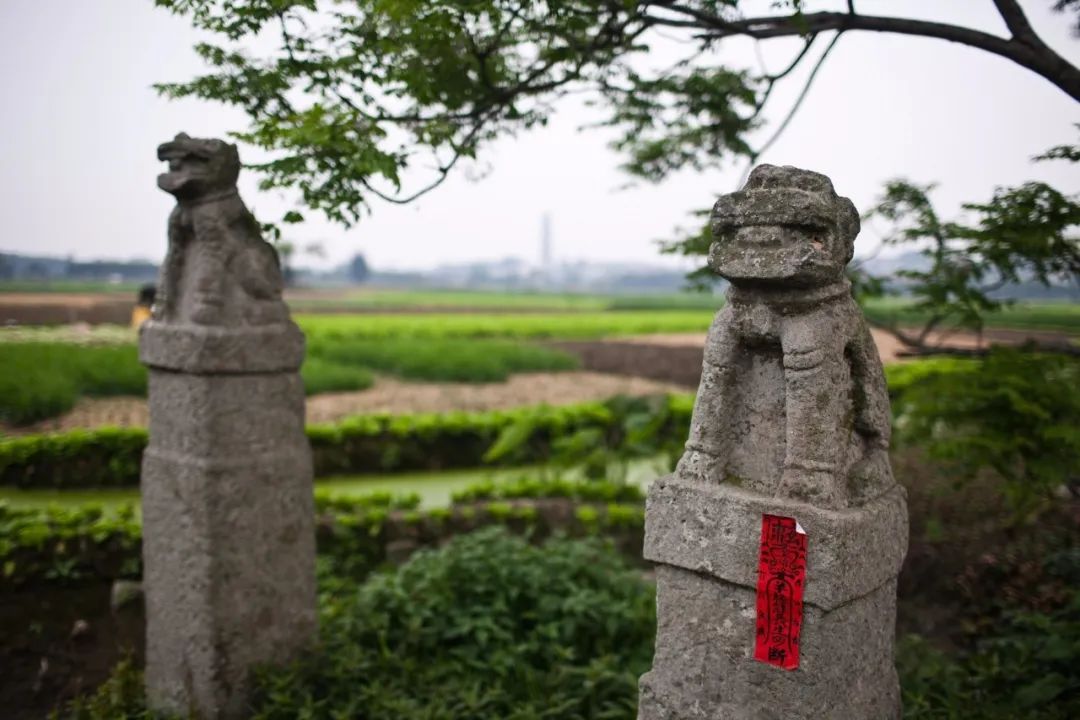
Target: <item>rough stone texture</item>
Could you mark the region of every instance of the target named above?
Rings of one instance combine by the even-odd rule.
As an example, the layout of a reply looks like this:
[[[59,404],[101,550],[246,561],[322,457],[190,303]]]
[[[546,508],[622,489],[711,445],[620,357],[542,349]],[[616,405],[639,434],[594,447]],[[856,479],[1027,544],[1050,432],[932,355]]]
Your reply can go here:
[[[900,717],[899,690],[893,663],[896,578],[907,547],[906,495],[893,479],[887,453],[890,431],[888,396],[877,351],[843,274],[859,229],[858,213],[848,199],[837,196],[827,176],[795,168],[761,165],[752,172],[744,189],[718,199],[713,211],[709,267],[731,282],[727,302],[710,329],[688,442],[674,475],[657,481],[650,490],[646,515],[645,557],[658,563],[658,635],[653,668],[641,681],[639,720],[729,720],[830,718],[888,720]],[[791,672],[753,660],[759,543],[763,513],[795,518],[807,532],[808,548],[799,667]]]
[[[181,135],[158,149],[159,158],[169,162],[169,171],[158,178],[158,185],[179,200],[169,222],[169,248],[152,317],[140,331],[140,357],[149,367],[150,442],[143,459],[142,488],[144,583],[147,620],[147,691],[155,709],[207,719],[244,717],[248,702],[249,674],[252,666],[289,661],[316,638],[314,521],[311,454],[304,432],[304,394],[299,372],[305,344],[281,297],[282,280],[275,250],[260,238],[258,226],[235,191],[239,162],[235,147],[218,140],[200,140]]]

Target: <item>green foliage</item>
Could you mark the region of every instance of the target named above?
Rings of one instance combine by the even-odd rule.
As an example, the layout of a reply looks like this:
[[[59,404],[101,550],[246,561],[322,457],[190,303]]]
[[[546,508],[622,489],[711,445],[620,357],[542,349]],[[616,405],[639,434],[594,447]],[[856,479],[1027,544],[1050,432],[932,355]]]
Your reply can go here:
[[[930,377],[937,376],[946,376],[953,373],[969,371],[980,361],[969,358],[961,358],[945,356],[922,359],[918,361],[901,363],[885,366],[884,370],[889,393],[894,402],[899,398],[903,397],[906,391],[913,385]]]
[[[24,487],[51,488],[105,487],[120,487],[136,485],[139,477],[142,454],[149,438],[144,428],[106,428],[89,431],[79,430],[62,433],[0,438],[0,484]]]
[[[629,461],[665,455],[671,465],[681,452],[692,407],[689,395],[645,398],[618,397],[608,400],[603,407],[603,414],[597,417],[600,422],[581,426],[575,429],[566,428],[553,439],[546,460],[557,468],[582,468],[589,478],[625,478]],[[535,417],[525,415],[516,423],[506,426],[484,457],[489,461],[516,460],[536,454],[532,444],[536,441]]]
[[[18,585],[33,580],[65,583],[93,577],[138,577],[142,571],[139,553],[141,532],[132,506],[126,506],[114,514],[107,514],[98,506],[86,505],[76,509],[51,508],[47,510],[12,509],[0,501],[0,585]]]
[[[427,717],[468,720],[487,718],[634,718],[637,676],[649,667],[654,633],[653,593],[634,571],[598,543],[558,540],[538,548],[494,528],[455,539],[443,549],[418,553],[408,564],[391,574],[374,576],[357,591],[346,585],[328,588],[321,596],[323,644],[313,656],[289,668],[263,672],[256,719],[363,717],[371,720]]]
[[[644,503],[644,494],[640,487],[619,482],[603,481],[576,481],[554,478],[523,477],[515,481],[497,484],[492,482],[478,483],[452,495],[453,502],[458,503],[494,500],[555,498],[566,498],[587,502]]]
[[[930,331],[947,321],[975,330],[982,330],[984,314],[1000,310],[1004,304],[989,294],[1004,284],[1033,278],[1047,285],[1052,279],[1080,276],[1080,238],[1070,233],[1080,222],[1080,205],[1074,197],[1066,196],[1046,184],[1032,182],[1013,188],[998,188],[989,203],[967,203],[963,208],[977,215],[976,223],[966,225],[942,220],[928,198],[933,185],[920,186],[900,179],[887,182],[884,195],[868,215],[890,221],[894,227],[884,241],[890,245],[927,243],[920,252],[929,261],[926,270],[903,270],[897,275],[907,280],[917,308],[929,315],[916,344],[922,344]]]
[[[108,679],[92,693],[86,696],[75,697],[62,714],[55,712],[50,715],[50,720],[143,720],[169,720],[160,713],[152,712],[147,706],[144,685],[144,677],[142,671],[138,669],[132,659],[128,658],[123,660],[114,667]]]
[[[642,492],[636,487],[612,483],[550,481],[536,482],[523,480],[503,490],[482,482],[461,494],[450,508],[419,509],[419,495],[378,492],[360,496],[342,496],[316,489],[314,501],[318,519],[317,545],[322,573],[360,578],[387,562],[389,546],[397,539],[432,546],[454,535],[488,524],[499,524],[537,538],[557,533],[595,534],[600,532],[628,540],[636,557],[644,521]],[[97,504],[16,509],[0,503],[0,586],[139,576],[141,529],[132,504],[124,505],[110,513]],[[589,523],[573,523],[568,507],[588,502]],[[534,500],[557,501],[539,504]]]
[[[991,470],[1003,480],[1003,492],[1018,513],[1030,512],[1046,501],[1058,487],[1076,482],[1076,468],[1080,467],[1080,361],[1073,357],[1029,353],[1012,349],[997,349],[982,361],[939,363],[933,371],[911,380],[894,402],[898,441],[925,446],[932,457],[946,461],[962,478],[969,478],[983,468]]]
[[[1042,611],[1035,611],[1014,605],[1001,608],[993,622],[982,627],[972,646],[950,656],[918,636],[905,637],[899,644],[897,662],[902,681],[905,720],[948,720],[970,718],[973,707],[979,709],[979,717],[994,720],[1029,718],[1033,720],[1064,720],[1080,715],[1080,673],[1076,661],[1080,654],[1080,591],[1076,590],[1080,575],[1080,555],[1073,549],[1047,564],[1047,568],[1068,590],[1064,601]]]
[[[689,399],[676,397],[651,401],[614,399],[604,403],[587,403],[557,407],[531,407],[490,412],[404,415],[379,414],[353,417],[334,424],[308,425],[307,432],[313,451],[316,477],[375,471],[428,470],[547,462],[554,454],[552,447],[585,432],[596,432],[609,440],[611,449],[619,442],[640,442],[635,447],[618,451],[621,456],[647,457],[657,454],[657,448],[677,445],[685,435],[691,407]],[[104,428],[96,430],[0,438],[0,485],[40,488],[121,487],[137,485],[147,431],[140,428]],[[513,427],[513,449],[506,448],[506,437]],[[575,456],[563,456],[568,465]],[[657,413],[655,420],[648,415],[649,410]]]
[[[388,511],[393,510],[412,510],[418,508],[421,502],[421,497],[417,493],[400,494],[387,491],[377,491],[358,496],[354,495],[346,496],[316,489],[314,496],[316,513],[321,514],[356,514],[376,510]]]
[[[340,571],[320,574],[322,646],[293,666],[261,671],[253,712],[256,718],[463,718],[634,718],[637,676],[650,665],[655,627],[653,593],[640,576],[599,543],[558,540],[537,548],[493,528],[455,539],[441,550],[421,551],[405,568],[373,576],[358,588],[354,577]],[[906,636],[899,645],[897,661],[903,695],[905,720],[1013,719],[1064,720],[1080,713],[1080,679],[1075,661],[1080,651],[1080,553],[1059,547],[1040,564],[1065,594],[1036,592],[1052,601],[1036,611],[1029,607],[1031,584],[1019,576],[1020,595],[996,594],[1000,605],[961,647],[945,652],[919,636]],[[141,718],[144,706],[138,671],[122,662],[109,682],[90,697],[76,702],[74,719]],[[608,523],[633,522],[631,506],[607,507]],[[602,514],[590,506],[575,511],[581,524],[599,526]],[[1014,566],[994,560],[986,567],[1010,574],[1028,564]],[[1000,590],[1007,579],[995,575],[984,580]],[[967,610],[988,612],[985,603]]]
[[[873,18],[871,26],[852,4],[848,12],[804,13],[801,0],[774,2],[762,18],[735,0],[626,1],[546,0],[525,3],[512,0],[362,0],[324,5],[311,0],[155,0],[156,4],[189,19],[204,40],[195,47],[209,71],[189,81],[158,84],[158,91],[170,98],[196,97],[237,107],[247,115],[247,129],[233,136],[265,151],[270,159],[256,166],[264,189],[292,188],[305,204],[346,225],[358,221],[373,196],[404,203],[437,186],[462,159],[471,160],[493,139],[545,124],[564,93],[586,93],[602,114],[598,124],[615,130],[613,145],[628,156],[623,166],[633,175],[655,181],[681,169],[715,168],[734,156],[758,157],[773,140],[752,147],[748,134],[758,127],[773,89],[805,61],[816,63],[811,79],[841,34],[866,30],[912,33],[912,25],[905,17]],[[734,36],[800,39],[789,66],[772,72],[729,65],[723,40]],[[1075,98],[1069,65],[1035,38],[1016,38],[1015,44],[989,49],[1041,75]],[[407,168],[434,168],[428,181],[415,190],[401,187]],[[643,62],[655,42],[677,50],[673,60],[659,64]],[[987,51],[974,28],[952,27],[953,38]],[[833,35],[824,53],[813,47],[820,36]],[[778,128],[783,131],[801,98]]]

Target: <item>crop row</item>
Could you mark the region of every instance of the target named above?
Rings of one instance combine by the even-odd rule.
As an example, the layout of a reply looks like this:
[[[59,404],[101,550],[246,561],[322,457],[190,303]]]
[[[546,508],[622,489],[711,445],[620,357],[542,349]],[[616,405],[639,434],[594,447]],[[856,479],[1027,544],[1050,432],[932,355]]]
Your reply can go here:
[[[309,340],[309,355],[301,371],[307,394],[361,390],[371,386],[374,372],[421,380],[473,382],[501,381],[514,372],[568,370],[577,366],[576,358],[557,350],[503,340],[474,340],[458,338],[380,338],[315,336]],[[56,416],[70,409],[80,396],[146,395],[147,372],[139,362],[135,344],[101,344],[77,346],[60,342],[0,342],[0,421],[18,425]]]

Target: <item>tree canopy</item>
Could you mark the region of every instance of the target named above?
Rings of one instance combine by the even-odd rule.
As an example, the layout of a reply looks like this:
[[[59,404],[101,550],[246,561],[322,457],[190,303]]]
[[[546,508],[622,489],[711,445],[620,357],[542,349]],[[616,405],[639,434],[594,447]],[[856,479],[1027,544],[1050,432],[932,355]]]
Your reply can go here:
[[[950,41],[1006,58],[1080,100],[1080,71],[1046,45],[1034,32],[1017,0],[993,0],[1008,32],[1001,36],[958,25],[861,13],[853,0],[841,12],[804,10],[803,0],[771,2],[772,15],[747,16],[740,0],[155,0],[156,4],[184,16],[215,39],[195,47],[211,71],[190,81],[158,85],[170,97],[196,97],[237,106],[247,114],[250,125],[235,137],[269,152],[270,160],[257,166],[264,187],[297,189],[305,205],[347,225],[357,222],[373,197],[405,203],[440,184],[462,158],[473,158],[492,139],[544,124],[554,111],[554,101],[568,93],[589,93],[606,110],[606,124],[618,132],[614,145],[625,157],[624,168],[634,176],[656,181],[682,168],[706,169],[736,155],[754,160],[765,148],[751,145],[750,132],[763,125],[763,112],[775,87],[804,63],[813,63],[810,79],[843,34],[857,32],[896,33]],[[747,37],[762,42],[785,37],[802,39],[788,66],[776,72],[727,65],[717,52],[732,37]],[[637,58],[676,34],[684,55],[668,67],[648,72]],[[1080,0],[1055,0],[1054,4],[1080,32]],[[403,187],[403,172],[411,166],[431,171],[422,187]],[[281,221],[302,222],[302,214],[291,211]]]

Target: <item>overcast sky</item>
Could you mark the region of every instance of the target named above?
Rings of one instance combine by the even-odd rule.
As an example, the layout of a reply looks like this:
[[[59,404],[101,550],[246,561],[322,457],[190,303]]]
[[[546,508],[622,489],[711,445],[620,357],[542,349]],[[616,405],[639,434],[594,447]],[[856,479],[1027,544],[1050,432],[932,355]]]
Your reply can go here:
[[[182,130],[197,136],[217,136],[245,127],[241,113],[214,104],[160,99],[150,87],[153,82],[187,80],[203,69],[190,47],[199,37],[183,20],[153,6],[152,0],[0,0],[0,251],[89,258],[136,257],[160,260],[165,250],[165,221],[173,200],[156,188],[156,144]],[[935,196],[943,211],[954,212],[961,202],[987,199],[994,186],[1041,178],[1072,192],[1080,190],[1076,169],[1060,163],[1031,164],[1030,157],[1053,145],[1075,140],[1078,105],[1046,81],[996,56],[939,40],[851,32],[841,39],[792,125],[762,161],[823,171],[863,211],[873,202],[885,180],[898,176],[941,184]],[[299,245],[322,241],[333,264],[361,250],[376,268],[420,268],[446,262],[514,256],[537,260],[542,214],[551,213],[556,260],[591,259],[661,262],[654,241],[689,223],[689,211],[709,206],[718,193],[734,190],[743,166],[706,174],[683,173],[663,183],[622,189],[628,178],[617,169],[621,157],[606,147],[610,135],[576,129],[597,117],[578,102],[567,102],[547,128],[499,141],[482,158],[483,179],[474,182],[461,172],[431,194],[406,207],[376,204],[373,215],[349,230],[312,220],[293,234]],[[991,0],[860,0],[859,10],[869,14],[907,13],[1004,34]],[[1022,3],[1042,38],[1074,63],[1080,63],[1080,40],[1071,37],[1064,17],[1048,11],[1052,0],[1028,0]],[[241,180],[241,193],[257,213],[278,218],[289,199],[256,191],[251,174]],[[795,78],[770,101],[769,119],[783,118],[801,83]],[[774,69],[781,67],[791,45],[768,46],[764,59]],[[730,45],[726,56],[754,63],[749,44]],[[871,227],[859,241],[864,252],[874,241]]]

